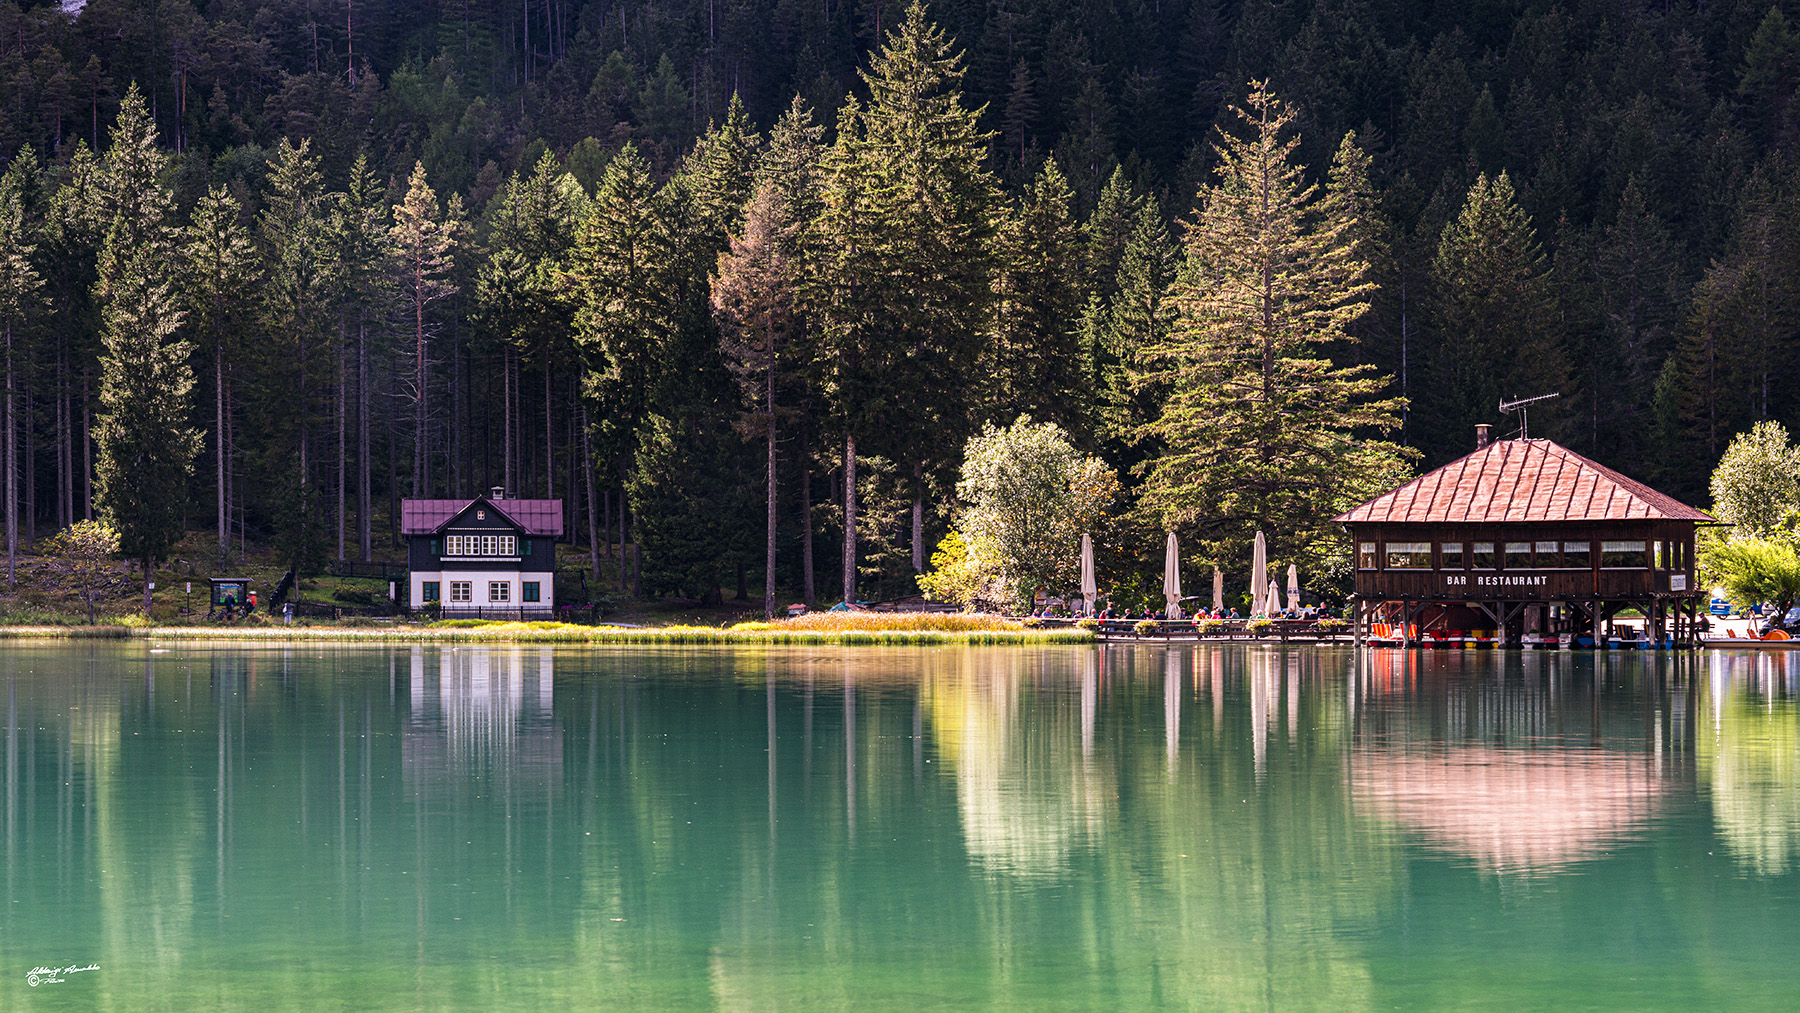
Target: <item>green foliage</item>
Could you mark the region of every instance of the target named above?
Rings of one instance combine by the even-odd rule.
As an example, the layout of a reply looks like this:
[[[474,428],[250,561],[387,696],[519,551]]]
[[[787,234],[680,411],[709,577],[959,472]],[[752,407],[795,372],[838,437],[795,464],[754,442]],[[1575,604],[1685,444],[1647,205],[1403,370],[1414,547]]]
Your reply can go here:
[[[1431,384],[1427,398],[1437,423],[1427,436],[1428,464],[1438,465],[1472,450],[1475,424],[1500,422],[1495,407],[1503,400],[1564,392],[1569,374],[1545,261],[1526,211],[1518,204],[1510,178],[1503,171],[1497,178],[1478,177],[1455,221],[1445,228],[1432,263],[1434,301],[1431,316],[1437,337],[1428,368]],[[1556,400],[1532,406],[1530,418],[1536,436],[1564,439],[1564,406]]]
[[[931,557],[929,570],[917,577],[918,584],[928,600],[972,607],[997,598],[996,584],[1000,576],[998,561],[989,554],[973,553],[961,532],[952,529],[939,543]]]
[[[1800,554],[1791,540],[1750,538],[1716,539],[1702,540],[1699,562],[1703,580],[1712,586],[1723,588],[1734,602],[1741,606],[1764,602],[1774,602],[1783,614],[1800,596]]]
[[[1763,421],[1735,437],[1709,479],[1716,518],[1735,526],[1732,537],[1759,539],[1790,535],[1800,509],[1800,447],[1790,444],[1787,429],[1776,421]]]
[[[1293,112],[1258,84],[1234,115],[1244,136],[1226,135],[1217,148],[1218,179],[1203,190],[1186,241],[1187,262],[1170,291],[1177,317],[1168,335],[1138,351],[1136,385],[1168,391],[1159,414],[1139,432],[1166,449],[1145,464],[1142,508],[1168,529],[1195,534],[1201,554],[1243,572],[1256,529],[1274,529],[1270,554],[1312,567],[1340,536],[1330,518],[1369,495],[1393,486],[1407,471],[1408,452],[1379,437],[1397,428],[1398,401],[1378,397],[1386,381],[1366,366],[1343,366],[1326,357],[1330,349],[1353,340],[1346,327],[1367,309],[1366,266],[1351,241],[1345,204],[1320,197],[1294,159],[1300,138],[1292,135]]]
[[[1082,456],[1055,423],[1037,423],[1022,415],[1010,428],[1003,429],[990,425],[967,442],[957,495],[963,506],[958,524],[972,543],[990,551],[1017,602],[1028,607],[1038,589],[1068,590],[1078,579],[1080,535],[1098,530],[1107,511],[1115,507],[1121,490],[1115,475],[1100,459]]]
[[[105,167],[110,215],[97,289],[102,305],[103,359],[97,433],[96,498],[103,519],[119,532],[121,552],[143,563],[146,613],[150,609],[150,570],[184,534],[184,514],[193,459],[200,449],[199,433],[188,427],[194,378],[188,360],[193,347],[176,336],[184,319],[166,265],[172,242],[168,227],[169,196],[159,180],[163,162],[156,149],[154,126],[135,91],[127,95]]]
[[[120,551],[121,541],[118,532],[101,522],[83,519],[49,539],[47,546],[50,553],[60,558],[82,593],[87,612],[87,623],[95,623],[95,595],[111,569],[111,560]]]

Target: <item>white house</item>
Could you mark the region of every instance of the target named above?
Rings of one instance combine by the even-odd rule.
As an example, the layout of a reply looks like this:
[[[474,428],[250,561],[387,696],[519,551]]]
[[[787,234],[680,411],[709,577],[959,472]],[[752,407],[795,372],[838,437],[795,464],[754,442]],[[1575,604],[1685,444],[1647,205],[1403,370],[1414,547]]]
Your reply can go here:
[[[445,615],[460,611],[497,610],[551,613],[554,609],[555,544],[563,534],[563,512],[561,499],[505,499],[502,490],[494,489],[486,496],[467,499],[403,500],[401,529],[409,544],[409,604],[414,610],[437,605]]]

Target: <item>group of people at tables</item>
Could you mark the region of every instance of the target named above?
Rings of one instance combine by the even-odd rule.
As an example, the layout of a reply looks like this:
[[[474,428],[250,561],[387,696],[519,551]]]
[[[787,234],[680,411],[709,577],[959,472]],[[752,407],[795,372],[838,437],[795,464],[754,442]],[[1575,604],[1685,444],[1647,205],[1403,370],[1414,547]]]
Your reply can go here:
[[[1247,617],[1241,614],[1237,608],[1200,610],[1191,615],[1174,617],[1180,619],[1199,621],[1210,619],[1227,620],[1238,620],[1246,618],[1260,618],[1310,620],[1328,617],[1329,612],[1321,607],[1308,605],[1297,609],[1288,609],[1266,616],[1260,613]],[[1129,607],[1115,609],[1110,604],[1097,613],[1095,617],[1101,620],[1129,621],[1146,620],[1166,621],[1171,618],[1164,609],[1151,610],[1147,607],[1134,609]],[[1041,618],[1056,618],[1064,615],[1046,606],[1032,615]]]

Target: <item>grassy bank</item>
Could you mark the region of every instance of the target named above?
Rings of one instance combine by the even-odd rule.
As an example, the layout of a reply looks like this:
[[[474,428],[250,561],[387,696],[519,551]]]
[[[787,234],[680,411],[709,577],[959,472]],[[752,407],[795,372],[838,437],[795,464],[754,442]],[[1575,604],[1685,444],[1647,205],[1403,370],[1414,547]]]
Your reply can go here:
[[[731,627],[675,626],[655,628],[580,625],[549,622],[513,622],[458,620],[422,625],[403,624],[381,627],[331,625],[203,626],[0,626],[0,638],[117,639],[169,639],[248,642],[285,641],[356,643],[504,642],[511,643],[806,645],[1029,645],[1094,643],[1093,634],[1079,629],[1035,630],[998,617],[904,614],[862,614],[827,620],[823,616],[773,623],[741,623]]]

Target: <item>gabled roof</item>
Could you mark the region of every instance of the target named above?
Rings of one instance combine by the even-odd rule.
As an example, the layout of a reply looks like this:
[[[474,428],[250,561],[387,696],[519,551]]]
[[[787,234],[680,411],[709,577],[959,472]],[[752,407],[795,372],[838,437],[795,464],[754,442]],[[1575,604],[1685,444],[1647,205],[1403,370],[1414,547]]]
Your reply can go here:
[[[423,535],[436,534],[477,503],[482,503],[494,509],[526,535],[560,537],[563,533],[562,501],[558,499],[490,499],[485,496],[471,499],[408,499],[402,501],[401,534],[406,535]]]
[[[1640,520],[1674,520],[1710,523],[1715,518],[1545,439],[1499,441],[1364,503],[1334,519],[1340,523],[1490,523]]]

